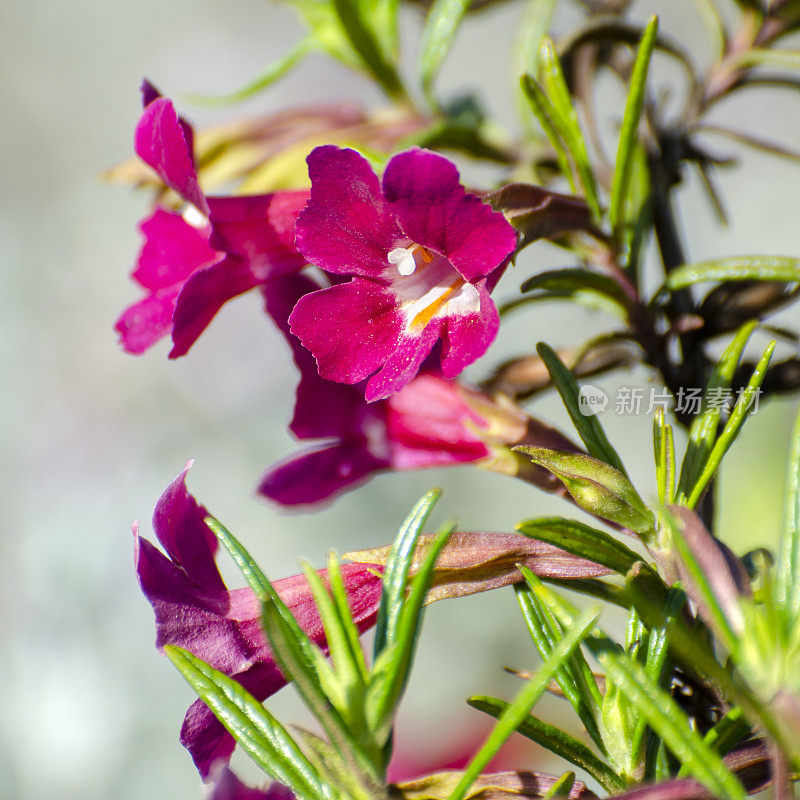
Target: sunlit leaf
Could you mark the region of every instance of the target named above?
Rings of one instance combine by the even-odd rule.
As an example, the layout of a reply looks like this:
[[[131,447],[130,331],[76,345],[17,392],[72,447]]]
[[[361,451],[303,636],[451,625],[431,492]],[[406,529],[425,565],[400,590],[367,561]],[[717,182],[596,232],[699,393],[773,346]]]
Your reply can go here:
[[[694,418],[689,433],[689,440],[683,461],[678,486],[679,502],[685,500],[703,469],[714,446],[723,409],[725,396],[730,393],[731,383],[747,343],[757,324],[754,320],[744,325],[728,345],[714,368],[706,386],[700,411]]]
[[[686,768],[687,773],[698,780],[716,796],[729,798],[733,800],[745,800],[747,794],[740,782],[728,769],[717,752],[705,744],[684,713],[670,695],[648,678],[641,666],[623,653],[610,651],[600,659],[606,668],[608,679],[615,684],[653,729],[665,742],[674,755]]]
[[[433,82],[444,59],[452,46],[458,28],[469,6],[470,0],[435,0],[428,13],[421,37],[421,52],[419,62],[421,83],[424,93],[431,98]]]
[[[251,758],[266,772],[276,780],[290,787],[297,796],[317,800],[325,800],[329,794],[315,769],[283,726],[237,682],[216,670],[184,649],[168,645],[163,650],[192,687]]]
[[[623,228],[630,223],[624,212],[629,189],[640,120],[644,103],[647,74],[658,31],[658,19],[652,16],[643,34],[633,68],[619,140],[610,196],[608,212],[613,235],[618,243],[623,241]]]
[[[333,6],[340,21],[342,30],[367,68],[390,97],[399,98],[405,96],[405,90],[396,68],[388,59],[371,23],[366,17],[361,3],[357,0],[332,0]]]
[[[572,374],[552,348],[543,343],[538,343],[537,350],[549,372],[552,380],[560,395],[572,422],[591,455],[605,462],[625,474],[625,470],[620,458],[610,443],[596,415],[585,415],[580,409],[580,389]]]
[[[555,679],[567,699],[584,725],[587,732],[601,751],[605,754],[605,747],[598,721],[602,697],[594,677],[582,652],[578,648],[562,665],[555,673]],[[514,588],[520,609],[532,639],[543,660],[549,656],[558,641],[562,638],[564,629],[530,589],[523,584],[516,584]]]
[[[747,416],[753,408],[759,394],[761,385],[765,379],[768,366],[775,348],[774,340],[766,349],[756,366],[746,386],[740,395],[729,418],[709,455],[699,476],[692,488],[686,503],[688,507],[693,508],[700,499],[708,484],[717,470],[724,456],[737,437]]]
[[[789,257],[765,256],[742,256],[721,259],[682,266],[671,272],[665,283],[667,289],[674,290],[688,287],[696,283],[715,281],[769,280],[800,282],[800,259]]]
[[[464,800],[471,785],[503,745],[528,715],[533,707],[544,693],[549,682],[560,665],[580,643],[594,625],[600,613],[600,609],[596,607],[588,610],[578,618],[573,626],[565,632],[564,638],[556,645],[550,656],[499,718],[497,724],[484,744],[473,757],[458,784],[451,795],[449,800]]]
[[[374,644],[374,655],[376,659],[388,643],[394,641],[409,579],[409,571],[413,563],[417,541],[432,510],[441,495],[441,489],[432,489],[423,496],[414,507],[400,528],[388,556],[383,577],[383,589],[376,622]]]
[[[531,715],[527,715],[517,728],[517,732],[590,774],[596,780],[609,792],[622,789],[625,784],[620,777],[586,746],[567,733]],[[492,697],[479,695],[469,698],[468,702],[470,706],[499,719],[510,707],[508,702]]]
[[[566,551],[603,565],[621,574],[626,574],[634,563],[642,558],[610,534],[576,521],[557,517],[530,519],[517,524],[515,528],[525,535],[548,542]]]
[[[796,618],[800,609],[800,414],[799,414],[792,433],[791,445],[787,475],[783,528],[781,540],[781,552],[776,581],[777,595],[786,609],[789,619]]]
[[[437,557],[453,532],[455,524],[448,524],[438,531],[411,583],[410,589],[400,611],[395,634],[374,663],[367,695],[367,709],[368,721],[378,740],[386,740],[390,732],[394,710],[404,691],[414,659],[427,591],[430,585]]]

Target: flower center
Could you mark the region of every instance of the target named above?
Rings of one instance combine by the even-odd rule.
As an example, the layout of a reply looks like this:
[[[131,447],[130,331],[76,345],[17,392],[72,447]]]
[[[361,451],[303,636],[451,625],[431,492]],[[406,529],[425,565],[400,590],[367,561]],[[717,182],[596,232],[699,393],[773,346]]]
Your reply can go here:
[[[447,258],[412,241],[409,245],[396,247],[387,253],[387,260],[397,273],[389,275],[392,290],[397,297],[406,320],[407,329],[421,331],[437,315],[457,315],[477,312],[480,308],[480,297],[476,288],[462,277]]]
[[[418,266],[430,263],[433,259],[433,255],[427,249],[416,243],[412,243],[409,247],[399,247],[395,248],[388,253],[387,258],[390,263],[396,266],[398,273],[402,276],[407,277],[413,275]]]

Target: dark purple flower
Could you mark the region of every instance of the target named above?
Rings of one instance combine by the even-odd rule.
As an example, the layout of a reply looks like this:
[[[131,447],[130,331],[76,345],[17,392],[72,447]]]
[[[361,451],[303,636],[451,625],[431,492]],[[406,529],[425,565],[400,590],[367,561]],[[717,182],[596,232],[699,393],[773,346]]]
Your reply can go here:
[[[274,276],[302,269],[307,263],[294,246],[294,228],[297,217],[310,195],[306,189],[251,197],[206,197],[200,186],[194,163],[191,126],[178,116],[171,101],[145,82],[142,91],[145,108],[135,131],[135,153],[158,174],[164,183],[197,211],[198,224],[195,228],[184,216],[159,209],[140,225],[146,240],[133,276],[148,292],[145,298],[127,309],[115,325],[125,350],[140,354],[171,331],[173,342],[170,358],[184,356],[226,301],[269,281]]]
[[[316,148],[307,158],[312,185],[310,201],[296,222],[296,246],[309,262],[332,274],[353,278],[302,298],[290,316],[291,330],[315,356],[321,377],[340,383],[356,384],[366,379],[365,398],[370,402],[390,396],[412,380],[437,342],[442,339],[441,370],[446,379],[454,377],[486,351],[498,331],[499,317],[489,294],[490,284],[516,246],[516,234],[505,218],[462,187],[456,167],[443,157],[416,147],[395,155],[388,163],[381,183],[360,153],[330,145]]]
[[[289,331],[286,321],[292,309],[302,298],[319,289],[319,285],[306,276],[295,275],[271,281],[265,293],[267,311],[286,336],[301,376],[296,392],[296,403],[290,429],[299,441],[320,440],[317,445],[271,468],[262,479],[258,492],[274,501],[289,506],[319,503],[362,483],[376,472],[387,470],[410,470],[480,461],[490,455],[486,442],[490,422],[475,409],[483,404],[488,410],[492,405],[490,398],[455,382],[430,373],[421,374],[389,399],[371,403],[365,401],[362,387],[334,383],[319,376],[312,356]],[[525,421],[509,416],[502,433],[492,431],[493,437],[515,442],[525,433]]]
[[[263,700],[286,684],[262,632],[260,604],[251,589],[227,590],[215,562],[218,541],[204,521],[208,513],[187,490],[185,481],[188,465],[164,491],[154,511],[153,528],[166,556],[135,530],[135,564],[141,587],[155,613],[158,649],[167,644],[183,647],[239,682],[259,700]],[[188,710],[181,732],[181,742],[190,752],[201,775],[207,778],[214,763],[229,761],[235,742],[202,701],[197,699]],[[374,624],[381,593],[380,567],[346,564],[341,567],[355,621],[362,632]],[[305,577],[296,575],[273,582],[274,586],[307,634],[320,646],[325,647],[324,631]]]

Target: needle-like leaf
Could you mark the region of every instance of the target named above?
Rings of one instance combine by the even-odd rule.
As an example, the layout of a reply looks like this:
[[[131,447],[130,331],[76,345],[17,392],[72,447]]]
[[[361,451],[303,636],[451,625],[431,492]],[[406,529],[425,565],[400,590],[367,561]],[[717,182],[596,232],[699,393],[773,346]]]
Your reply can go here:
[[[449,800],[464,800],[472,784],[511,735],[526,718],[535,704],[545,692],[548,684],[559,667],[580,643],[595,624],[600,614],[600,607],[593,607],[580,616],[555,647],[546,661],[500,717],[497,724],[483,745],[474,756],[459,782],[450,796]]]
[[[285,728],[254,698],[239,683],[213,668],[184,649],[168,645],[163,650],[183,676],[252,759],[273,778],[288,786],[297,796],[311,800],[327,800],[329,793],[315,769]]]

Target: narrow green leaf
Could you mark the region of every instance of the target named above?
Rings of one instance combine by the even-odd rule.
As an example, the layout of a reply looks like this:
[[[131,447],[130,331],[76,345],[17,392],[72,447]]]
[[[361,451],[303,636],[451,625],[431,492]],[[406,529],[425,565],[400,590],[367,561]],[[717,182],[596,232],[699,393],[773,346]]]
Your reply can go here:
[[[313,733],[302,728],[296,727],[297,732],[308,756],[326,783],[337,791],[335,795],[346,797],[350,800],[371,800],[371,796],[364,792],[364,788],[348,766],[343,760],[339,752],[328,742]]]
[[[610,650],[600,659],[607,670],[607,676],[646,719],[648,723],[663,740],[675,756],[686,768],[687,772],[710,790],[715,796],[729,798],[733,800],[745,800],[747,794],[740,782],[728,769],[717,752],[705,744],[692,726],[686,715],[672,698],[649,679],[641,666],[626,655]]]
[[[346,619],[339,606],[332,598],[317,571],[304,562],[302,567],[310,588],[325,631],[325,637],[335,669],[336,676],[344,694],[344,703],[337,706],[344,717],[349,715],[353,704],[357,705],[359,690],[366,686],[367,668],[360,645],[356,628],[354,641],[349,628],[355,627],[348,609]],[[333,586],[331,575],[334,571],[338,572],[338,562],[332,559],[329,563],[328,576]]]
[[[613,235],[618,244],[623,240],[623,227],[625,223],[624,209],[630,183],[634,151],[637,144],[638,130],[644,102],[647,75],[658,32],[658,18],[654,16],[649,21],[642,35],[632,73],[620,134],[610,196],[608,213]]]
[[[354,620],[347,593],[341,573],[339,560],[334,553],[330,553],[328,561],[328,577],[330,584],[331,595],[344,633],[347,639],[347,643],[354,667],[359,671],[362,681],[365,685],[368,677],[368,670],[360,640],[360,633]]]
[[[357,52],[356,53],[342,28],[340,19],[333,5],[332,0],[283,0],[289,5],[293,7],[304,23],[309,29],[309,38],[313,38],[318,47],[333,58],[339,61],[352,69],[363,69],[363,63]]]
[[[543,39],[548,31],[558,0],[528,0],[526,12],[519,29],[519,34],[515,49],[516,77],[528,74],[538,77],[539,71],[539,52]]]
[[[666,621],[667,633],[670,649],[682,665],[690,672],[714,683],[721,689],[728,701],[741,706],[751,722],[764,728],[781,746],[788,753],[796,753],[797,747],[777,726],[773,713],[749,688],[734,680],[730,672],[718,661],[701,629],[688,627],[680,614]],[[638,612],[649,627],[657,627],[666,623],[663,613],[664,599],[655,582],[659,577],[641,563],[634,566],[626,581],[626,586]]]
[[[337,748],[355,774],[360,775],[365,783],[377,784],[379,779],[376,771],[377,753],[364,750],[366,743],[358,741],[331,700],[341,701],[340,683],[332,671],[320,649],[306,635],[273,587],[269,584],[267,597],[263,604],[263,619],[265,632],[282,673],[293,681],[306,706],[315,715],[332,744]],[[337,695],[331,699],[328,693],[333,690]]]
[[[604,752],[603,738],[597,722],[599,709],[602,702],[602,696],[585,658],[580,650],[576,650],[555,674],[555,679],[596,745]],[[549,610],[530,589],[518,583],[514,588],[521,611],[533,641],[543,660],[547,659],[556,643],[563,637],[563,628],[555,619]]]
[[[342,30],[365,65],[385,91],[390,98],[401,98],[405,96],[405,91],[395,65],[389,62],[371,25],[365,18],[359,0],[332,0],[333,6],[340,21]]]
[[[405,596],[409,573],[412,564],[417,541],[435,504],[441,496],[441,489],[432,489],[423,496],[414,507],[400,528],[388,556],[383,578],[383,589],[375,628],[374,649],[374,659],[378,657],[389,642],[394,641],[397,626]]]
[[[514,450],[525,454],[536,464],[546,469],[563,482],[572,497],[580,507],[594,515],[617,524],[637,533],[645,540],[649,540],[654,532],[654,516],[641,499],[626,475],[604,462],[582,454],[568,453],[530,446],[516,446]]]
[[[272,63],[255,79],[239,89],[227,94],[217,95],[202,95],[192,94],[187,97],[189,101],[199,105],[210,106],[217,106],[238,103],[250,98],[267,88],[286,74],[307,55],[317,49],[317,43],[313,35],[303,39],[282,58]]]
[[[553,349],[541,341],[537,346],[537,351],[544,362],[569,415],[572,422],[591,455],[605,462],[625,474],[625,470],[620,458],[610,443],[596,415],[586,416],[581,412],[579,398],[580,390],[577,382],[572,374]]]
[[[652,228],[653,210],[653,199],[649,167],[646,150],[642,142],[637,140],[632,147],[630,159],[630,175],[628,189],[623,207],[623,218],[620,228],[618,247],[619,257],[635,285],[640,284],[639,269],[643,249],[646,245]]]
[[[529,714],[532,708],[544,693],[548,684],[559,667],[580,643],[595,624],[601,612],[600,607],[593,607],[586,611],[565,634],[563,639],[558,643],[540,669],[503,713],[494,729],[472,760],[448,800],[464,800],[471,785],[503,745]]]
[[[611,583],[597,579],[567,579],[545,578],[546,583],[594,598],[623,609],[629,609],[632,605],[632,601],[626,589]]]
[[[663,689],[669,689],[670,672],[666,668],[668,657],[668,645],[667,622],[679,613],[686,603],[686,594],[678,587],[670,587],[664,609],[665,625],[651,629],[648,638],[648,646],[644,666],[645,673],[649,680]],[[645,743],[645,775],[654,776],[656,766],[655,761],[658,754],[658,741],[651,731],[648,737],[648,728],[646,718],[638,718],[631,749],[635,759],[639,760],[642,746]]]
[[[615,307],[613,312],[626,317],[629,302],[625,293],[616,281],[604,274],[581,268],[566,268],[568,269],[551,270],[539,273],[526,280],[520,287],[521,293],[538,292],[546,297],[557,296],[579,300],[585,294],[598,296],[603,306],[611,302]]]
[[[380,41],[382,42],[384,51],[390,55],[397,62],[399,55],[399,0],[373,0],[369,10],[370,16],[373,21],[373,28]]]
[[[388,737],[394,710],[404,691],[415,654],[417,641],[423,615],[425,598],[432,579],[436,560],[455,528],[455,524],[451,523],[441,528],[432,542],[412,582],[408,596],[402,606],[398,620],[396,634],[390,644],[376,661],[374,665],[367,696],[367,713],[372,729],[376,731],[377,738]]]
[[[583,135],[579,124],[577,115],[560,63],[552,42],[548,37],[544,37],[539,51],[540,75],[557,115],[554,122],[571,156],[584,191],[587,203],[592,211],[595,221],[599,222],[601,215],[597,188]]]
[[[726,755],[740,742],[752,733],[752,728],[745,719],[743,709],[736,705],[726,713],[705,735],[703,739],[704,743],[713,748],[721,755]],[[684,777],[688,771],[682,766],[677,777]]]
[[[579,186],[570,163],[567,149],[557,126],[558,113],[544,91],[534,78],[527,74],[522,76],[521,83],[523,95],[527,100],[533,113],[554,149],[560,172],[567,180],[573,193],[578,194]]]
[[[428,13],[421,37],[420,75],[423,92],[431,99],[433,82],[444,59],[452,46],[456,32],[470,4],[470,0],[435,0]]]
[[[606,790],[613,793],[624,788],[624,781],[607,765],[586,746],[567,733],[529,714],[517,727],[517,732],[528,738],[574,765],[585,771],[601,784]],[[467,702],[472,707],[498,719],[508,710],[510,703],[496,698],[480,695],[471,697]]]
[[[791,50],[772,48],[748,49],[732,59],[732,66],[739,67],[749,67],[768,66],[784,68],[792,70],[800,70],[800,52]]]
[[[726,348],[713,370],[706,387],[700,412],[694,417],[690,429],[688,446],[683,460],[678,487],[678,497],[680,502],[685,501],[691,488],[696,482],[710,454],[717,436],[720,419],[726,393],[730,392],[731,383],[748,341],[757,325],[757,321],[751,321],[742,326]]]
[[[576,521],[557,517],[548,517],[524,521],[517,524],[515,529],[527,536],[550,543],[568,552],[595,562],[624,575],[628,572],[632,565],[642,557],[609,534]]]
[[[654,451],[656,466],[656,473],[659,501],[660,505],[672,503],[674,499],[675,487],[675,453],[672,427],[666,422],[663,408],[659,407],[655,410],[654,425]]]
[[[217,520],[211,516],[207,516],[204,521],[231,556],[251,589],[262,603],[268,597],[271,587],[267,578],[241,543]]]
[[[757,364],[745,389],[740,396],[722,432],[716,442],[696,482],[692,488],[686,504],[689,508],[693,508],[699,500],[709,482],[717,470],[724,456],[738,435],[765,378],[768,365],[776,345],[773,340],[768,346]]]
[[[270,776],[289,787],[299,797],[317,800],[326,800],[329,794],[315,769],[285,728],[239,683],[223,674],[182,648],[168,645],[163,648],[165,653],[200,697],[251,758]]]
[[[783,528],[781,540],[781,552],[776,579],[777,596],[784,607],[790,620],[796,618],[800,609],[800,414],[798,414],[792,436],[786,484],[786,493]]]
[[[699,283],[710,281],[734,281],[751,280],[800,282],[800,259],[789,257],[767,256],[740,256],[680,266],[668,276],[664,286],[670,291],[680,289]]]
[[[566,772],[556,780],[548,791],[542,796],[542,800],[553,800],[556,798],[568,798],[570,795],[575,782],[575,774],[572,772]]]

